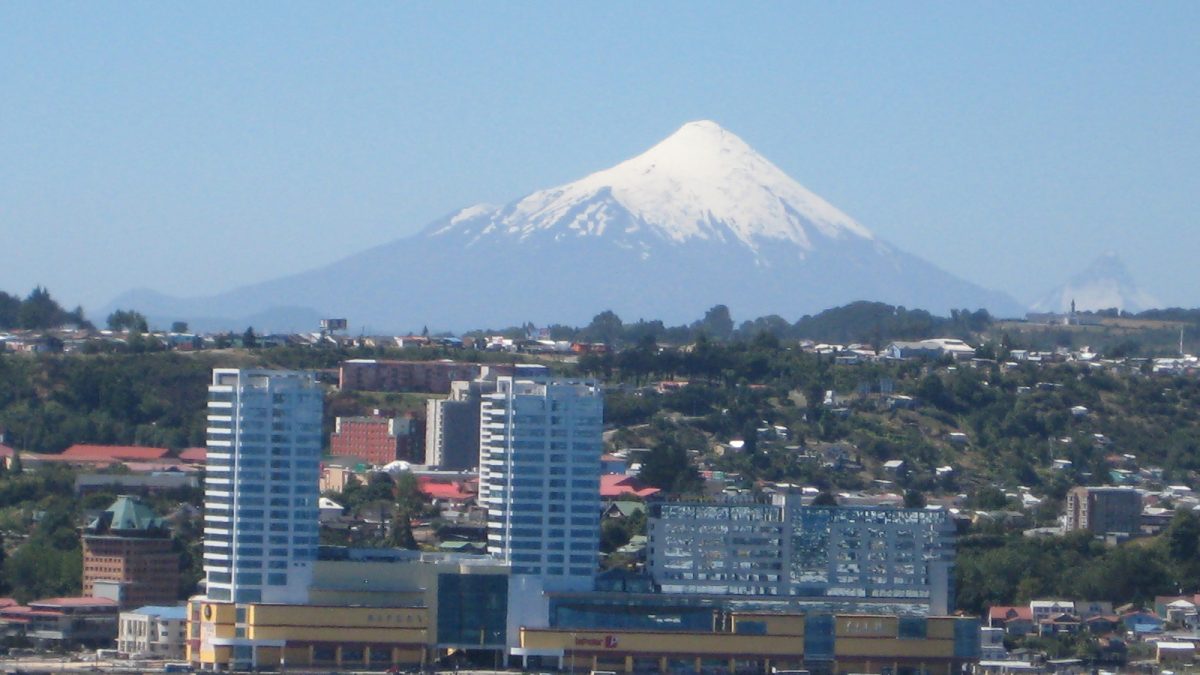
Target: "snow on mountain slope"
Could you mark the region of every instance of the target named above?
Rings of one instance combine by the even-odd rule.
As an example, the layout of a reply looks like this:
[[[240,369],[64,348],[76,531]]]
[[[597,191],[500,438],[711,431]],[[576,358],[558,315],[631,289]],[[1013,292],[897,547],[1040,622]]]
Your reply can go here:
[[[732,133],[709,120],[688,123],[643,154],[572,183],[534,193],[505,208],[488,210],[478,206],[458,212],[447,225],[430,234],[444,234],[486,215],[487,223],[476,223],[475,237],[499,233],[523,239],[547,230],[583,236],[612,236],[628,245],[648,235],[667,242],[682,243],[692,239],[738,242],[755,251],[766,242],[787,241],[808,252],[815,247],[813,234],[829,239],[848,237],[873,240],[872,232],[794,180]],[[626,211],[632,219],[613,212],[619,209]]]
[[[630,318],[660,319],[668,323],[693,321],[714,304],[727,304],[739,319],[777,314],[790,319],[857,300],[874,300],[945,313],[954,308],[983,308],[1010,317],[1024,310],[1008,297],[967,282],[878,238],[840,210],[797,183],[738,138],[711,121],[690,122],[647,151],[631,159],[568,184],[535,192],[502,206],[475,205],[434,222],[415,235],[389,242],[319,268],[239,288],[216,296],[181,300],[142,295],[122,298],[115,303],[164,318],[255,316],[273,306],[311,307],[324,316],[347,316],[354,325],[379,330],[405,330],[424,325],[444,329],[499,327],[525,322],[583,324],[604,308]],[[240,330],[246,325],[234,320],[228,327]]]
[[[1156,299],[1138,288],[1123,263],[1115,253],[1109,252],[1097,259],[1087,268],[1062,285],[1049,292],[1031,306],[1034,312],[1066,312],[1070,310],[1073,301],[1078,311],[1093,311],[1114,308],[1125,311],[1136,312],[1160,306]]]

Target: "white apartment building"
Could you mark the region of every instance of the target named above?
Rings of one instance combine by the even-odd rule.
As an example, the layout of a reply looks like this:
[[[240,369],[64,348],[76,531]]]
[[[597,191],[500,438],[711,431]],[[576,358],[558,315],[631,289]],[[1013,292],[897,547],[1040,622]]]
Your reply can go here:
[[[312,373],[269,370],[214,369],[209,389],[205,497],[204,558],[208,598],[223,602],[305,603],[318,545],[318,488],[323,396]]]
[[[481,406],[479,502],[488,508],[489,552],[510,562],[513,574],[538,577],[546,590],[591,590],[598,562],[599,518],[600,511],[599,488],[602,448],[603,396],[596,382],[580,380],[540,380],[499,377],[496,392],[483,395]]]
[[[185,645],[186,607],[181,605],[176,607],[148,606],[119,614],[117,651],[124,656],[131,657],[175,660],[185,658]]]
[[[648,532],[647,566],[653,580],[663,593],[754,596],[825,602],[843,611],[848,608],[944,615],[953,609],[954,526],[945,510],[856,506],[803,506],[799,495],[777,495],[772,502],[745,500],[651,504]]]

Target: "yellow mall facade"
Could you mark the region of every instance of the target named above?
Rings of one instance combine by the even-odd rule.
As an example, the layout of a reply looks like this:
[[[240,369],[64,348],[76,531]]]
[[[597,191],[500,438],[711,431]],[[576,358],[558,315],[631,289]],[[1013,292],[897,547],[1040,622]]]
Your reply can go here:
[[[732,613],[723,629],[708,631],[579,630],[556,628],[519,628],[518,645],[505,650],[497,645],[488,648],[505,652],[509,666],[540,670],[639,672],[766,673],[782,670],[807,670],[814,673],[877,673],[895,675],[953,675],[978,658],[978,621],[970,618]],[[428,608],[260,605],[234,605],[195,600],[189,606],[190,634],[201,637],[189,644],[189,659],[201,670],[259,669],[263,670],[324,669],[339,671],[383,671],[393,668],[415,669],[430,666],[447,651],[438,641]]]
[[[817,616],[741,613],[732,615],[728,632],[621,631],[578,631],[559,629],[521,629],[520,648],[511,651],[525,667],[550,667],[577,671],[734,673],[767,673],[785,670],[805,670],[815,673],[889,673],[895,675],[952,675],[977,660],[978,621],[959,617],[911,617],[851,615]]]

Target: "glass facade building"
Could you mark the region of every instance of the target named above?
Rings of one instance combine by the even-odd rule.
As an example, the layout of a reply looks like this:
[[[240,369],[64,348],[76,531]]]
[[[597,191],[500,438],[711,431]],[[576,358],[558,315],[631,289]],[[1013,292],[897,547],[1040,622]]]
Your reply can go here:
[[[513,574],[542,578],[546,590],[591,590],[598,563],[603,401],[601,389],[592,381],[568,380],[535,380],[499,377],[495,393],[483,395],[481,405],[479,502],[488,508],[488,552],[511,562]]]
[[[945,614],[952,608],[953,525],[946,511],[930,509],[802,506],[797,495],[786,495],[769,502],[666,503],[652,506],[649,526],[648,567],[657,586],[665,593],[814,598],[836,601],[897,604],[921,613]]]
[[[312,373],[266,370],[215,369],[209,389],[205,494],[204,562],[208,597],[213,600],[235,602],[305,603],[318,544],[318,488],[323,397]]]

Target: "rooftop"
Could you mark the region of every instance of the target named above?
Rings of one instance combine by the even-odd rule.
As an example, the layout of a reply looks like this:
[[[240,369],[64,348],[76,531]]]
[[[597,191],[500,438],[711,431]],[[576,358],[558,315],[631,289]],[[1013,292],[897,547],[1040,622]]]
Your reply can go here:
[[[75,444],[62,452],[61,457],[82,460],[149,460],[160,459],[166,456],[170,451],[166,448],[131,446]]]

